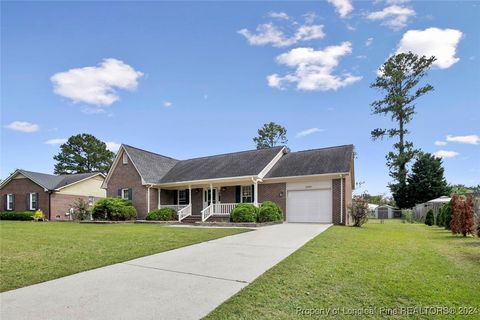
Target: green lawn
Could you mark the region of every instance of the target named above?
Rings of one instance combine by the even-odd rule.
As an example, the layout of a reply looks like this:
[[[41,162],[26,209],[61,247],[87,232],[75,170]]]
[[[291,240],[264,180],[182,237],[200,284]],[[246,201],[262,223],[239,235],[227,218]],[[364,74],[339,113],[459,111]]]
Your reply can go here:
[[[43,223],[12,221],[0,221],[0,291],[10,290],[76,273],[87,270],[197,243],[242,232],[246,229],[194,228],[176,228],[157,225],[121,224],[99,225],[71,223]]]
[[[403,224],[396,221],[388,221],[384,224],[374,221],[361,228],[335,226],[318,236],[292,255],[266,273],[211,313],[206,319],[268,319],[323,318],[329,307],[331,312],[338,312],[335,318],[360,318],[346,313],[362,310],[376,314],[370,318],[382,318],[386,312],[401,312],[401,307],[416,307],[445,306],[456,308],[456,312],[461,312],[460,307],[477,307],[476,314],[465,318],[457,314],[452,318],[467,319],[480,319],[480,240],[476,238],[467,238],[452,236],[449,232],[437,227],[430,227],[420,224]],[[431,319],[436,317],[418,309],[416,310],[425,314],[413,314],[407,317],[394,314],[393,318]],[[314,315],[305,315],[306,312]]]

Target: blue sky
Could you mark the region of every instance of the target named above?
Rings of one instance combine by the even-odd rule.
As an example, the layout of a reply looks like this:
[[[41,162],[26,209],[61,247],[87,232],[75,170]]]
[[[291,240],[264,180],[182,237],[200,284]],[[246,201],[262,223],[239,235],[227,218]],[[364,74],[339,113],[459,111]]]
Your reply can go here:
[[[480,85],[480,40],[478,36],[480,6],[478,2],[412,2],[401,0],[351,2],[347,0],[334,0],[330,2],[116,2],[2,2],[1,41],[1,154],[0,175],[3,179],[17,168],[46,172],[53,172],[53,155],[59,151],[59,142],[76,133],[91,133],[115,148],[116,144],[124,143],[181,159],[255,148],[252,140],[261,124],[271,121],[284,125],[288,131],[289,146],[293,151],[354,143],[358,154],[356,165],[357,180],[366,182],[357,192],[386,193],[389,179],[384,157],[395,141],[371,142],[370,132],[373,128],[391,125],[389,118],[371,115],[370,103],[381,95],[369,87],[379,66],[393,53],[414,48],[419,53],[434,53],[440,59],[426,79],[436,90],[417,101],[417,115],[409,126],[415,147],[443,156],[447,180],[452,183],[480,184],[480,114],[478,89]]]

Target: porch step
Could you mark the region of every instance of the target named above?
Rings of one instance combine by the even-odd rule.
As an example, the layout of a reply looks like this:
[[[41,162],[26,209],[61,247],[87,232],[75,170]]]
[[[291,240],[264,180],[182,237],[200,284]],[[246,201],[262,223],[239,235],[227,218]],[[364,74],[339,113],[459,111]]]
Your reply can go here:
[[[201,215],[192,215],[185,217],[182,221],[182,223],[187,223],[192,224],[198,221],[202,222],[201,221]]]

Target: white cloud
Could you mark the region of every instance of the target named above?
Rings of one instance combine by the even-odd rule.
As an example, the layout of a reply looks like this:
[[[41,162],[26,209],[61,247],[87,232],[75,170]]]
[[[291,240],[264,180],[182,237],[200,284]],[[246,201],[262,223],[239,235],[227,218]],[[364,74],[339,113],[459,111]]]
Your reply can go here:
[[[138,80],[144,73],[137,71],[132,67],[117,59],[109,58],[104,60],[97,66],[71,69],[67,71],[54,74],[51,79],[54,85],[54,92],[59,95],[71,99],[74,103],[81,102],[90,104],[108,106],[120,99],[115,89],[135,90],[138,85]]]
[[[113,152],[119,151],[118,150],[121,145],[121,144],[114,142],[105,142],[107,149]]]
[[[365,45],[367,47],[371,46],[371,43],[372,45],[374,38],[372,37],[370,37],[366,40]]]
[[[349,24],[347,24],[346,27],[349,31],[354,31],[357,29],[355,27]]]
[[[306,21],[303,25],[288,18],[289,22],[288,28],[283,28],[270,22],[258,25],[254,33],[245,28],[238,31],[238,33],[245,37],[250,45],[271,45],[275,47],[287,47],[302,41],[307,41],[324,38],[325,34],[323,30],[324,25],[317,25],[313,23],[315,16],[311,14],[304,15]],[[283,29],[294,30],[287,34]],[[275,13],[277,17],[282,13]],[[269,15],[272,16],[273,12]]]
[[[437,146],[444,146],[448,143],[446,141],[442,141],[438,140],[433,143]]]
[[[289,20],[290,18],[288,14],[284,12],[270,12],[269,15],[269,17],[279,19]]]
[[[334,6],[336,10],[339,14],[341,18],[345,18],[352,10],[353,12],[353,6],[350,0],[328,0],[328,2]]]
[[[24,132],[27,133],[31,133],[35,132],[39,130],[39,125],[32,123],[24,121],[15,121],[11,123],[7,125],[6,124],[6,128],[16,131]]]
[[[68,139],[62,138],[54,138],[56,139],[52,139],[45,141],[45,144],[54,145],[60,145],[65,143],[69,140]]]
[[[392,5],[387,7],[380,11],[372,12],[367,15],[367,19],[375,21],[378,20],[382,21],[382,24],[394,30],[400,29],[406,26],[408,22],[409,18],[415,16],[416,13],[413,9],[396,5]]]
[[[428,28],[424,30],[408,30],[403,36],[398,46],[397,53],[405,52],[404,53],[411,51],[416,54],[428,56],[434,56],[438,59],[433,64],[441,69],[448,68],[460,60],[458,57],[455,57],[456,52],[456,48],[463,35],[461,31],[453,29]]]
[[[322,50],[316,50],[312,48],[295,48],[286,53],[279,55],[276,59],[278,63],[295,69],[295,71],[284,76],[280,76],[277,74],[273,74],[267,77],[269,86],[277,88],[284,88],[287,83],[296,83],[297,89],[310,91],[315,90],[325,91],[338,89],[356,82],[363,78],[346,73],[339,75],[333,74],[334,70],[338,65],[341,58],[346,55],[352,53],[351,42],[343,42],[342,44],[327,47]]]
[[[480,136],[476,135],[456,136],[451,135],[447,135],[446,140],[450,142],[453,142],[467,144],[471,144],[476,145],[480,143]]]
[[[297,133],[296,137],[302,137],[306,136],[319,132],[325,131],[324,129],[316,128],[311,128],[302,131],[298,133]]]
[[[169,108],[173,106],[173,103],[170,101],[164,101],[163,103],[164,107]]]
[[[458,156],[459,154],[458,152],[452,151],[442,150],[436,151],[433,155],[439,158],[452,158]]]

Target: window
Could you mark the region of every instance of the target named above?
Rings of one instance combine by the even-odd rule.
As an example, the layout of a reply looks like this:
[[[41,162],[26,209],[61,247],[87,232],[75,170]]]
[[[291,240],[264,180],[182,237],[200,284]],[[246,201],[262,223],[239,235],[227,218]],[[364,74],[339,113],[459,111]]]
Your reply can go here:
[[[178,203],[181,204],[186,204],[187,202],[187,194],[186,190],[178,190]]]
[[[29,200],[30,206],[29,210],[36,210],[38,207],[37,203],[38,205],[37,193],[31,193],[29,194],[30,202]]]
[[[241,202],[244,203],[252,203],[253,201],[253,197],[252,186],[250,185],[248,186],[242,186],[241,189]]]
[[[121,195],[122,199],[127,199],[128,201],[129,197],[129,189],[127,188],[123,189],[122,188]]]
[[[128,164],[128,156],[125,151],[122,156],[122,160],[123,164]]]
[[[13,210],[14,210],[14,195],[12,194],[7,194],[6,209],[10,211]]]

